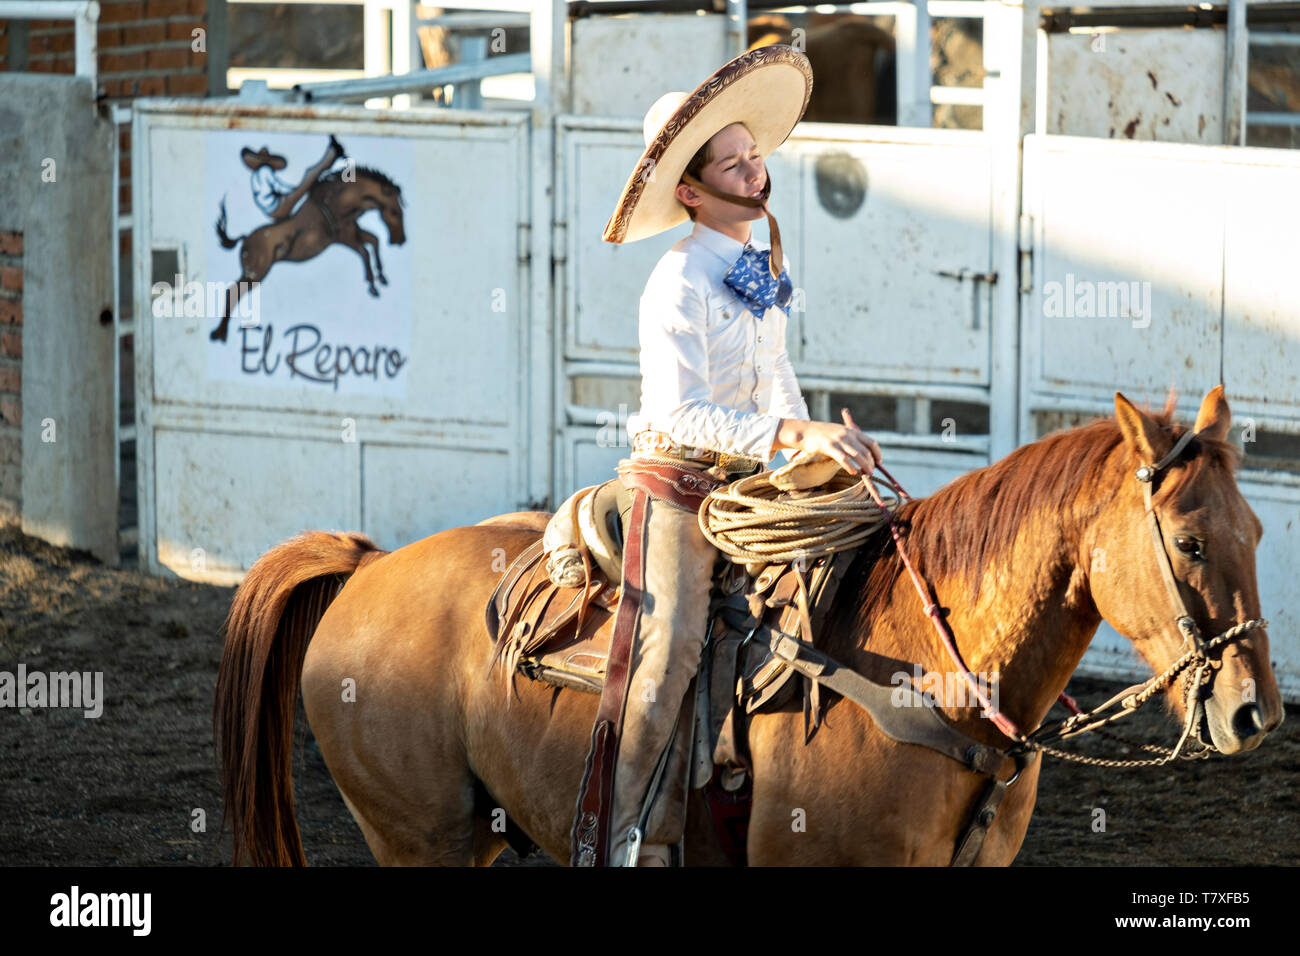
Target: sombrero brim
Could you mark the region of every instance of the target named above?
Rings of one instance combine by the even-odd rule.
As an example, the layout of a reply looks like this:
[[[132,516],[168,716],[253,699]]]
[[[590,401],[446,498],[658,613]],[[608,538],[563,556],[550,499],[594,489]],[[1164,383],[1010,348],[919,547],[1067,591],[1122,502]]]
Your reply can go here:
[[[744,122],[754,137],[759,153],[766,157],[786,140],[806,110],[812,88],[812,69],[806,56],[787,45],[772,45],[751,50],[728,62],[682,101],[643,152],[621,194],[616,209],[604,229],[603,240],[614,243],[632,242],[659,234],[685,221],[689,215],[673,193],[693,155],[719,130],[735,122]]]

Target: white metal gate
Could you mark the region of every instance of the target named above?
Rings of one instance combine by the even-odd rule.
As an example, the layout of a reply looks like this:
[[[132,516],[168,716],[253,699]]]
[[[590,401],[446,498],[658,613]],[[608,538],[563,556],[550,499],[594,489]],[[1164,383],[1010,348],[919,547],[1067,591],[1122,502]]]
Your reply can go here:
[[[528,393],[548,365],[529,357],[530,176],[528,116],[520,113],[374,112],[355,107],[275,107],[151,100],[138,105],[134,128],[135,266],[141,559],[152,572],[169,568],[190,578],[234,582],[265,549],[306,528],[362,529],[384,547],[397,547],[436,531],[520,507],[545,494],[546,477],[528,464]],[[256,314],[232,318],[225,343],[209,339],[217,318],[210,303],[190,310],[180,304],[239,277],[240,251],[223,248],[213,226],[224,201],[232,239],[268,221],[253,203],[242,148],[284,156],[289,184],[322,155],[331,134],[342,143],[360,181],[372,166],[402,190],[400,213],[383,213],[370,198],[356,223],[373,234],[388,282],[368,293],[361,253],[336,242],[308,262],[278,262],[262,281]],[[347,209],[327,214],[338,234],[345,234]],[[400,215],[403,227],[395,234],[383,217]],[[176,274],[186,288],[175,296]]]
[[[1287,697],[1300,694],[1300,605],[1293,586],[1300,569],[1300,321],[1288,283],[1300,245],[1283,225],[1300,215],[1300,155],[1284,150],[1116,141],[1058,136],[1029,136],[1025,141],[1025,233],[1032,236],[1033,284],[1021,303],[1021,437],[1027,442],[1081,415],[1112,414],[1114,390],[1159,408],[1171,383],[1179,390],[1179,419],[1190,424],[1206,391],[1222,380],[1233,415],[1233,439],[1242,441],[1247,454],[1238,485],[1266,528],[1257,556],[1262,612],[1270,621],[1270,647]],[[1091,669],[1127,675],[1140,668],[1127,643],[1105,624],[1084,660]]]

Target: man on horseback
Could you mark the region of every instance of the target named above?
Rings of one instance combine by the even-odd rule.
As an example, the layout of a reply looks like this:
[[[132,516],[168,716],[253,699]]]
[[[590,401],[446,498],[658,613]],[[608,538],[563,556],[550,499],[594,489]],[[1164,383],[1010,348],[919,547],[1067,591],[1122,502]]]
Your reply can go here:
[[[691,94],[669,93],[657,100],[644,119],[645,148],[603,236],[617,243],[649,238],[692,218],[695,228],[660,259],[640,299],[641,408],[628,422],[633,453],[619,464],[619,478],[633,496],[625,547],[623,595],[618,606],[606,680],[579,795],[572,836],[574,865],[681,865],[694,704],[685,698],[704,644],[712,572],[718,555],[699,529],[697,511],[711,488],[762,470],[778,449],[825,453],[852,473],[870,473],[881,458],[879,446],[845,415],[845,425],[810,421],[784,342],[794,287],[783,265],[779,230],[766,204],[772,188],[763,158],[784,142],[806,109],[813,77],[806,57],[788,46],[767,46],[731,60]],[[751,237],[750,223],[766,214],[772,244]]]
[[[301,182],[296,186],[291,186],[275,174],[287,167],[287,160],[282,156],[270,153],[266,146],[256,152],[246,147],[241,152],[241,158],[252,171],[251,186],[256,205],[271,219],[283,219],[290,216],[299,202],[321,175],[345,154],[344,146],[331,134],[327,148],[320,161],[308,169]]]

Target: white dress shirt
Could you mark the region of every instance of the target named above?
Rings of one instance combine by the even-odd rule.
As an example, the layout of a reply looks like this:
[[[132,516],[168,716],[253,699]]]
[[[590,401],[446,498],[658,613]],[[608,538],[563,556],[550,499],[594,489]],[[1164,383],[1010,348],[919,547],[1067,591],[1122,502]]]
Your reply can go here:
[[[697,222],[692,232],[666,253],[654,268],[640,300],[639,323],[641,406],[627,421],[629,437],[646,428],[664,432],[683,445],[757,458],[767,463],[781,418],[808,419],[809,415],[785,346],[787,315],[773,304],[760,319],[722,280],[741,255],[745,244]],[[768,244],[751,237],[750,245],[761,251],[769,249]],[[788,255],[783,266],[793,274]]]

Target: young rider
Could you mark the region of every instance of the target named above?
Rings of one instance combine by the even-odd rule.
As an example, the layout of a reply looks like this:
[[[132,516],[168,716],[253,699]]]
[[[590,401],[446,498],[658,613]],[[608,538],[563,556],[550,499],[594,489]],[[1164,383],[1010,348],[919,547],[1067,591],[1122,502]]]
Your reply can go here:
[[[806,57],[786,45],[751,50],[729,62],[690,95],[669,92],[652,106],[643,123],[646,147],[603,237],[612,242],[637,241],[693,219],[694,229],[659,260],[640,299],[641,408],[628,422],[633,451],[619,466],[620,479],[634,497],[625,546],[624,591],[616,615],[609,667],[574,823],[572,862],[577,865],[673,865],[681,863],[694,700],[685,698],[703,649],[711,577],[718,554],[698,528],[698,506],[710,488],[762,469],[779,449],[825,453],[852,473],[870,473],[881,459],[879,446],[846,416],[844,425],[810,421],[784,342],[793,291],[776,226],[766,205],[772,187],[763,158],[785,141],[806,107],[813,77]],[[752,220],[768,215],[771,245],[751,236]],[[618,664],[622,634],[626,663]]]

